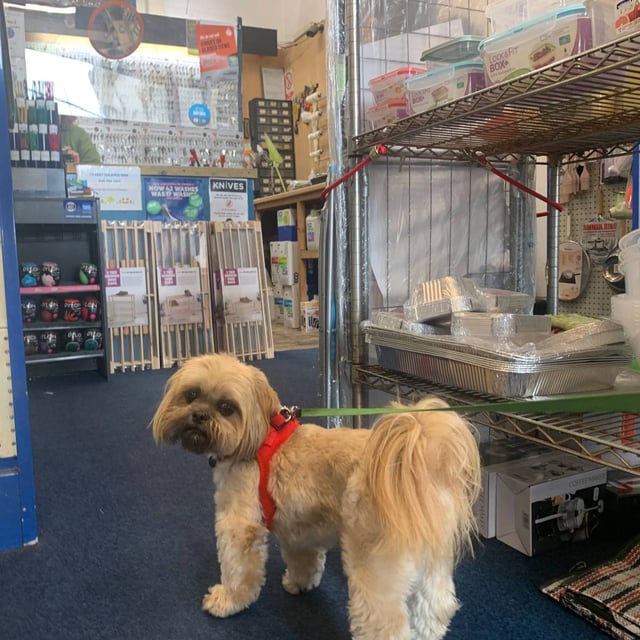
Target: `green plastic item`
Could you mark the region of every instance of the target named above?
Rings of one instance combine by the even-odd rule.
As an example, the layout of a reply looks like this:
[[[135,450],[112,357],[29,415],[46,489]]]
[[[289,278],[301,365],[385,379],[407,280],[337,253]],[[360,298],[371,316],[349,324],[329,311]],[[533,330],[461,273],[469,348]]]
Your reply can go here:
[[[467,35],[458,37],[432,48],[425,50],[422,54],[421,61],[443,64],[452,64],[478,57],[479,44],[482,40],[482,37]]]

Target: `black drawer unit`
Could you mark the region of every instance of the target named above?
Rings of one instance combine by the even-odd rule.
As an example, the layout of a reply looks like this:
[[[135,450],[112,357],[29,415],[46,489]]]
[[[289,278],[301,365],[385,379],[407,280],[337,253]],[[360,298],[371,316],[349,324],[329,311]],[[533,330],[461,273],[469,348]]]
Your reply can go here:
[[[287,180],[295,179],[294,127],[291,101],[256,98],[249,101],[250,131],[252,148],[256,149],[258,145],[266,151],[259,159],[257,169],[256,190],[261,197],[278,193],[283,191],[278,175],[268,157],[264,136],[266,132],[283,159],[283,163],[279,167],[280,174],[287,187]]]
[[[101,279],[103,273],[99,205],[95,199],[69,199],[58,197],[16,197],[14,205],[19,277],[23,323],[23,335],[28,376],[32,378],[73,372],[94,370],[107,379],[109,373],[105,298]]]

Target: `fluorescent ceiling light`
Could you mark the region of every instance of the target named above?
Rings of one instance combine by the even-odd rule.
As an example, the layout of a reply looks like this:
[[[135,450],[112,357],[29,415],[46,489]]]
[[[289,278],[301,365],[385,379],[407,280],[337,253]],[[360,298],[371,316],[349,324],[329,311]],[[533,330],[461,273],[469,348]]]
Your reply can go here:
[[[23,10],[43,12],[43,13],[60,14],[76,14],[76,7],[72,6],[66,7],[56,7],[47,5],[33,4],[35,3],[18,4],[9,2],[4,5],[6,7]]]

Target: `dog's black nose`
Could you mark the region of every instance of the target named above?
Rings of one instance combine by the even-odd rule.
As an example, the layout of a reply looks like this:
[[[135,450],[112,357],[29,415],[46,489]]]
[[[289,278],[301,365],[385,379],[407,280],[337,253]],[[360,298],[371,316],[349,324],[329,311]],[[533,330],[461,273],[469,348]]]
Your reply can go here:
[[[194,424],[200,424],[209,421],[209,416],[207,413],[203,412],[193,412],[192,415],[192,420]]]

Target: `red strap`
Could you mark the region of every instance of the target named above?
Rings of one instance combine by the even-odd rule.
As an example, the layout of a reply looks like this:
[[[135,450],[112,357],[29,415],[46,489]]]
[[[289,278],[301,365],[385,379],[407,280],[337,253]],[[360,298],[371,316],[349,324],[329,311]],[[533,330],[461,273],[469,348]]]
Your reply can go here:
[[[259,486],[259,495],[263,513],[265,525],[270,530],[276,510],[276,506],[271,495],[268,490],[268,485],[271,460],[280,447],[282,446],[299,425],[299,422],[293,418],[288,419],[279,413],[272,417],[269,431],[265,440],[257,452],[256,456],[260,471]]]

